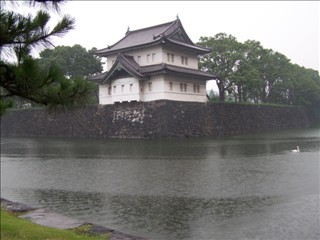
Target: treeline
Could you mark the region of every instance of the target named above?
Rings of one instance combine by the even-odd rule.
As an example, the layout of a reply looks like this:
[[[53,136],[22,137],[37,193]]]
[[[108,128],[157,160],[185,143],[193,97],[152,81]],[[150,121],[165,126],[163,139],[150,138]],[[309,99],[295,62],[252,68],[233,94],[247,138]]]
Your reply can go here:
[[[223,102],[228,98],[232,97],[235,102],[271,103],[275,104],[298,105],[319,107],[320,101],[320,77],[318,71],[310,69],[291,63],[289,59],[284,55],[269,49],[265,49],[258,41],[248,40],[243,43],[239,42],[234,36],[223,33],[219,33],[212,37],[201,37],[198,45],[212,48],[212,53],[200,57],[199,62],[200,69],[207,71],[217,76],[216,80],[219,91],[219,95],[218,100]]]

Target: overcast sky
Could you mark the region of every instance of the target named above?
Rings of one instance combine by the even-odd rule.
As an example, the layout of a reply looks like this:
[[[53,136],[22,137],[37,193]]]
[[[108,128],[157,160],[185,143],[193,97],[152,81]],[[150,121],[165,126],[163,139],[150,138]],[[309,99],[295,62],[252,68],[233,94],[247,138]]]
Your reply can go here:
[[[292,62],[308,68],[319,70],[319,58],[320,26],[319,22],[320,4],[316,1],[242,1],[70,1],[61,6],[61,14],[68,14],[76,19],[76,28],[68,33],[62,38],[55,38],[53,42],[56,46],[80,44],[88,50],[94,47],[101,49],[113,44],[124,36],[127,29],[134,30],[172,21],[176,19],[178,15],[189,37],[196,43],[201,36],[213,36],[219,32],[223,32],[233,35],[241,42],[249,39],[259,41],[264,48],[270,48],[287,56]],[[56,20],[58,16],[54,16],[52,22]]]
[[[305,1],[268,1],[262,2],[256,1],[133,1],[69,1],[62,6],[61,12],[76,17],[76,29],[71,31],[64,38],[56,38],[53,42],[57,45],[70,45],[79,44],[88,49],[95,47],[101,49],[113,44],[124,36],[129,26],[131,31],[175,20],[178,15],[189,37],[196,43],[201,36],[213,36],[217,33],[222,32],[233,35],[241,42],[249,39],[259,41],[264,48],[269,48],[284,54],[294,63],[310,68],[319,70],[319,42],[320,26],[319,22],[320,4],[316,1],[309,2]]]

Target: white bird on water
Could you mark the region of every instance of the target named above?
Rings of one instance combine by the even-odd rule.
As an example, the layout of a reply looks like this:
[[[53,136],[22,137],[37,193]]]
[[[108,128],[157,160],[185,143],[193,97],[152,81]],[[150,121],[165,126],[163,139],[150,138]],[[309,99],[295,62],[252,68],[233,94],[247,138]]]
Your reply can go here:
[[[297,149],[291,150],[293,152],[300,152],[299,146],[297,146]]]

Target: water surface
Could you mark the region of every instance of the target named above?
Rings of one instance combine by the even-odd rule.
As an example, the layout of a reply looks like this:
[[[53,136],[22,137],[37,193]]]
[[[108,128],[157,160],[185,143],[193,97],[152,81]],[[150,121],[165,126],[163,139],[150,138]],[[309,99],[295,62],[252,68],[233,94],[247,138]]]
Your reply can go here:
[[[149,140],[112,140],[28,138],[1,138],[1,197],[29,204],[36,207],[43,207],[53,211],[128,233],[153,239],[238,239],[319,239],[319,217],[320,213],[319,192],[319,178],[320,128],[312,129],[295,130],[237,136],[215,139],[211,138],[191,139]],[[298,144],[301,148],[300,154],[291,152]]]

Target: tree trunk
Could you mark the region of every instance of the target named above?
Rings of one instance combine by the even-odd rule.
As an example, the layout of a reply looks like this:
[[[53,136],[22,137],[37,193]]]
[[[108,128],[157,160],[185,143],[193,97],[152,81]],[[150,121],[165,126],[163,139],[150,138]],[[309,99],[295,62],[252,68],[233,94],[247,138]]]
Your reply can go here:
[[[223,82],[219,80],[216,81],[219,91],[219,100],[220,102],[224,102],[225,100],[225,90],[223,84]]]
[[[262,87],[261,96],[260,95],[261,102],[265,103],[266,101],[266,91],[265,87]]]
[[[241,90],[242,92],[241,84],[238,84],[238,95],[239,103],[242,102],[242,93]]]

